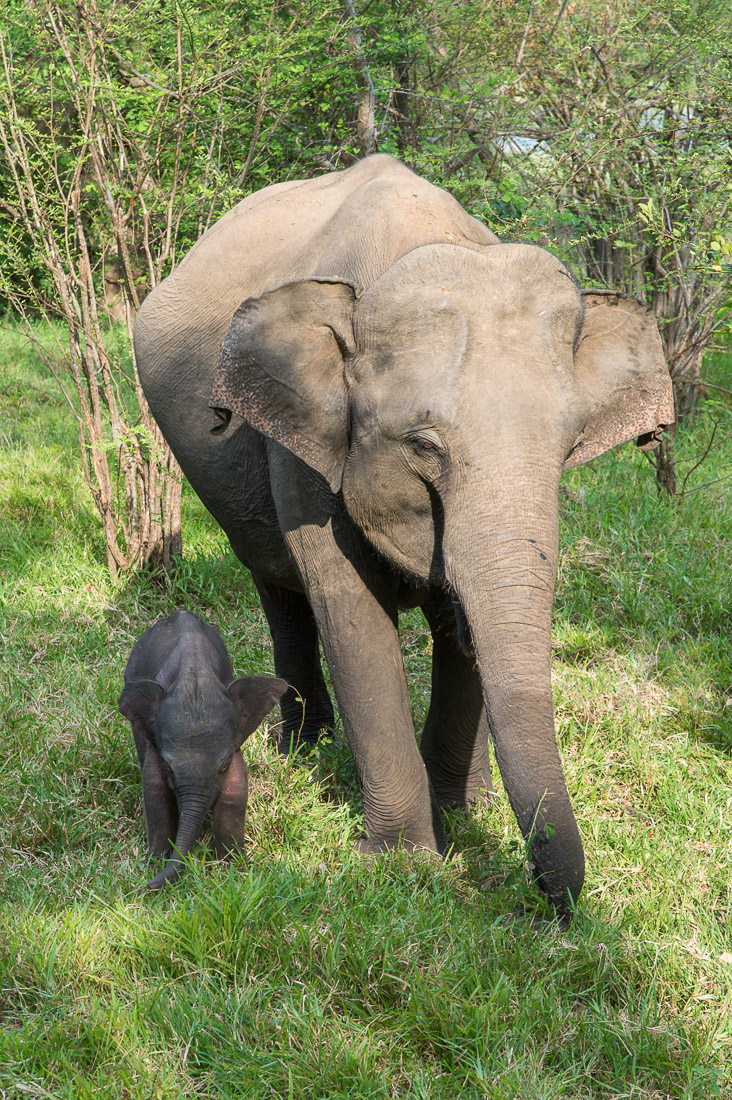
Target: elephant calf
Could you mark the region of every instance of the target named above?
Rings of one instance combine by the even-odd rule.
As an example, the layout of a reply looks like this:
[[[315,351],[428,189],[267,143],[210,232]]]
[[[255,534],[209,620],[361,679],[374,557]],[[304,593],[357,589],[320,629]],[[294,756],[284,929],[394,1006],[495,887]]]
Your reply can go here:
[[[289,687],[284,680],[263,676],[234,678],[230,658],[218,633],[190,612],[180,610],[149,628],[135,644],[125,670],[125,685],[119,700],[119,709],[132,726],[142,772],[145,819],[150,858],[172,857],[161,872],[147,884],[154,891],[177,878],[208,811],[212,808],[215,851],[218,857],[244,846],[244,824],[248,793],[247,769],[239,749]]]

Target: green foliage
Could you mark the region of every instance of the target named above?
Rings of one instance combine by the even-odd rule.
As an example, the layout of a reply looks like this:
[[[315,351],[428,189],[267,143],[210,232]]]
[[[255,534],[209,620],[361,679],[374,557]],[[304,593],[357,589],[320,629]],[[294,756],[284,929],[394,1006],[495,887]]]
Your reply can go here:
[[[587,0],[557,7],[520,0],[507,4],[375,0],[356,9],[364,54],[375,88],[374,110],[380,150],[400,155],[499,230],[553,245],[582,277],[647,297],[671,323],[677,303],[665,301],[681,284],[707,302],[710,291],[730,282],[716,250],[730,237],[729,151],[732,15],[723,0],[701,0],[697,3]],[[80,135],[66,61],[47,34],[46,14],[54,11],[81,54],[91,33],[103,79],[97,90],[98,108],[116,119],[129,169],[116,183],[115,200],[123,199],[131,233],[143,216],[153,235],[176,231],[159,273],[179,259],[213,219],[252,189],[348,164],[356,151],[355,122],[358,91],[342,5],[335,0],[308,0],[296,6],[265,0],[222,3],[96,0],[88,9],[65,4],[19,5],[5,0],[17,98],[37,154],[33,165],[41,180],[50,170],[73,171],[80,155]],[[86,185],[87,221],[97,255],[108,249],[104,196],[91,178]],[[5,252],[25,250],[20,220]],[[80,67],[80,82],[96,80],[94,71]],[[9,196],[7,176],[0,171],[0,196]]]

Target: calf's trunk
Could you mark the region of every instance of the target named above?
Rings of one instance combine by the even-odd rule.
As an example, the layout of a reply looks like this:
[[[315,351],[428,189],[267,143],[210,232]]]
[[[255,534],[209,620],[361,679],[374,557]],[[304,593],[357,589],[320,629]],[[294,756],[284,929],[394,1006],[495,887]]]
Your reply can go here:
[[[179,823],[175,843],[175,853],[168,861],[162,871],[146,884],[150,890],[159,890],[167,883],[171,883],[177,880],[185,864],[185,858],[195,844],[210,804],[209,796],[179,796]]]

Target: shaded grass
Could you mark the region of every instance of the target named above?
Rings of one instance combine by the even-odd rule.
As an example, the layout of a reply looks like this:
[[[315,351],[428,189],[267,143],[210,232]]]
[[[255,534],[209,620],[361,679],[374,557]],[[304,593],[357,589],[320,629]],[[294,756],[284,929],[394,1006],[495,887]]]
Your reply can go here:
[[[115,709],[125,663],[135,639],[156,616],[186,605],[221,630],[239,674],[272,672],[271,644],[251,581],[195,498],[185,495],[186,560],[168,586],[139,575],[114,587],[106,574],[100,531],[80,476],[73,425],[56,390],[17,336],[5,334],[0,423],[2,683],[3,752],[0,756],[0,1088],[8,1097],[408,1097],[645,1098],[729,1096],[732,989],[731,830],[732,669],[729,644],[732,597],[729,487],[722,481],[675,504],[658,498],[645,460],[629,446],[569,475],[562,496],[562,546],[554,629],[554,683],[559,741],[588,859],[587,885],[573,928],[536,936],[529,922],[511,917],[517,905],[546,916],[542,901],[525,882],[521,837],[503,795],[494,808],[449,817],[455,857],[445,863],[398,854],[365,863],[350,853],[361,824],[353,763],[341,738],[318,749],[307,766],[278,758],[268,723],[246,744],[251,780],[247,854],[229,867],[213,862],[204,839],[179,885],[157,897],[146,894],[139,776],[129,729]],[[430,637],[419,613],[403,617],[404,652],[416,725],[424,720],[429,687]],[[731,475],[729,448],[711,456],[690,487]],[[702,448],[713,404],[679,442],[682,461]]]

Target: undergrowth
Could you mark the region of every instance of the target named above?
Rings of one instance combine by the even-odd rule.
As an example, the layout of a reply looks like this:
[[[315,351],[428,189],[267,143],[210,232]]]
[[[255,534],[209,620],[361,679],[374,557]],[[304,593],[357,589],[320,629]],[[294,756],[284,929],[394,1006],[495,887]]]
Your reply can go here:
[[[185,561],[169,583],[137,575],[113,586],[106,572],[102,533],[82,479],[71,413],[19,334],[4,332],[0,427],[2,676],[0,986],[0,1096],[51,1098],[295,1097],[684,1098],[732,1095],[732,760],[732,560],[729,444],[713,449],[678,502],[658,497],[648,462],[629,445],[566,477],[561,498],[562,549],[555,610],[553,671],[559,742],[587,854],[587,883],[571,930],[537,930],[515,912],[547,913],[525,878],[522,840],[503,793],[493,808],[449,817],[454,856],[443,863],[398,853],[365,863],[351,852],[361,825],[354,767],[342,737],[320,747],[305,763],[277,757],[273,716],[245,745],[251,779],[247,853],[230,866],[215,863],[204,838],[179,884],[157,896],[147,893],[140,781],[129,728],[116,710],[123,669],[134,641],[155,617],[185,605],[221,630],[238,674],[273,672],[269,637],[251,580],[192,493],[185,494]],[[417,611],[401,622],[416,727],[424,721],[429,689],[430,634]],[[704,449],[713,418],[729,422],[729,405],[711,400],[677,438],[683,475]],[[723,383],[731,363],[719,357],[717,367]]]

